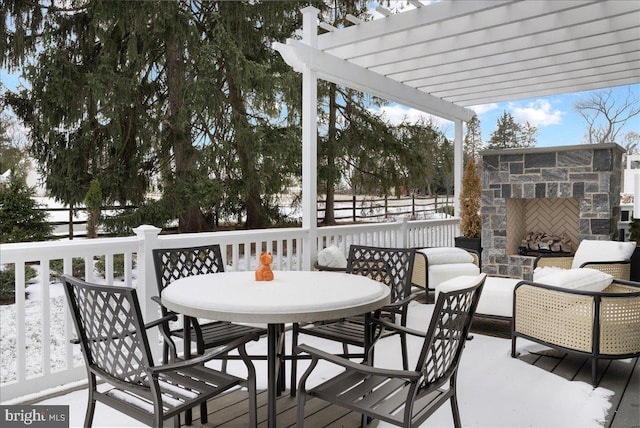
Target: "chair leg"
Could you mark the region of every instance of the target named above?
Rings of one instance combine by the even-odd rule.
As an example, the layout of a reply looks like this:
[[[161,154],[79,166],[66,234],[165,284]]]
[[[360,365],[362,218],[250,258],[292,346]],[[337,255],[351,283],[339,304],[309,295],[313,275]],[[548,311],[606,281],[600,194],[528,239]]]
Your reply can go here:
[[[86,410],[84,426],[86,428],[91,428],[95,411],[96,401],[94,397],[94,393],[96,386],[95,376],[90,374],[89,378],[88,397],[87,410]]]
[[[202,424],[206,424],[208,421],[208,414],[207,405],[206,401],[200,404],[200,416],[201,422]]]
[[[223,359],[222,360],[221,366],[221,370],[223,373],[227,373],[227,366],[228,360],[229,359],[225,358]],[[227,356],[229,355],[227,354],[226,354]]]
[[[409,369],[408,356],[408,352],[407,339],[406,334],[401,334],[400,337],[401,341],[402,353],[403,368],[404,370],[408,370]]]
[[[295,351],[298,344],[299,324],[294,322],[292,330],[291,360],[290,393],[290,397],[296,397],[297,381],[297,355]]]
[[[457,401],[457,395],[455,389],[450,399],[453,417],[454,421],[454,425],[456,428],[460,428],[461,426],[461,422],[459,413],[459,409]]]
[[[300,391],[297,398],[297,416],[296,427],[299,428],[304,428],[304,407],[305,403],[306,395],[304,391]]]
[[[169,352],[169,348],[167,344],[165,342],[163,345],[163,355],[162,360],[163,364],[168,364]]]
[[[257,399],[256,376],[255,366],[247,354],[245,345],[241,345],[238,349],[239,354],[244,362],[247,369],[247,377],[246,386],[248,391],[249,413],[249,426],[253,428],[257,427]]]

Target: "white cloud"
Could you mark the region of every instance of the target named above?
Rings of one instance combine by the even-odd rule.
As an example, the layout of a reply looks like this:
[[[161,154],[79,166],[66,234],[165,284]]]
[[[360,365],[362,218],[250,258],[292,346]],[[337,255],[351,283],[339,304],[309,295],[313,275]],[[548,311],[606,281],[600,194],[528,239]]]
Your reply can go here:
[[[369,109],[373,113],[381,116],[383,120],[384,120],[392,125],[398,125],[404,121],[411,123],[416,123],[420,121],[431,122],[441,128],[447,124],[449,124],[449,122],[443,119],[423,112],[413,108],[406,108],[397,104],[383,106],[375,109]]]
[[[527,107],[520,107],[514,104],[510,104],[510,108],[513,112],[513,115],[517,122],[521,123],[528,122],[537,127],[542,127],[550,125],[556,125],[562,123],[562,116],[567,113],[556,109],[552,109],[551,103],[546,100],[540,99],[527,104]]]
[[[491,104],[487,104],[469,107],[472,110],[478,115],[497,109],[500,106],[496,103],[489,103]]]

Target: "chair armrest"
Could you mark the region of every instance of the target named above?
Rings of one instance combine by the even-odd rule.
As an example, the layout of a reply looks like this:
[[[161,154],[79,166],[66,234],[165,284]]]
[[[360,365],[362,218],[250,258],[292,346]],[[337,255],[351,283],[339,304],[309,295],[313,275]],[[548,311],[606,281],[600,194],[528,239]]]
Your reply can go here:
[[[182,368],[190,367],[208,362],[212,359],[245,345],[246,343],[259,337],[260,333],[255,333],[250,335],[244,336],[226,344],[210,350],[203,354],[196,357],[165,365],[160,366],[148,367],[147,370],[150,375],[156,375],[163,372],[172,371]]]
[[[322,359],[343,367],[362,373],[390,377],[403,378],[409,380],[416,380],[421,376],[421,372],[400,370],[378,368],[354,362],[350,360],[334,355],[313,347],[303,344],[297,346],[296,353],[304,352],[310,355],[315,359]]]
[[[148,329],[159,325],[165,322],[172,321],[177,321],[178,317],[177,314],[173,313],[169,313],[169,314],[160,318],[145,324],[145,329]]]
[[[417,330],[408,328],[401,325],[380,319],[373,318],[371,322],[385,328],[386,329],[408,334],[418,337],[425,338],[427,333]]]
[[[170,314],[165,316],[151,322],[145,324],[145,330],[159,325],[165,322],[170,321],[176,321],[178,316],[174,314]],[[116,340],[121,339],[137,333],[134,331],[124,331],[119,334],[108,337],[101,337],[99,341],[108,340]],[[69,341],[72,344],[80,344],[80,339],[74,338]]]
[[[397,309],[407,305],[413,300],[420,296],[423,292],[419,292],[417,293],[413,293],[404,299],[391,303],[386,305],[381,308],[382,311],[389,310]]]

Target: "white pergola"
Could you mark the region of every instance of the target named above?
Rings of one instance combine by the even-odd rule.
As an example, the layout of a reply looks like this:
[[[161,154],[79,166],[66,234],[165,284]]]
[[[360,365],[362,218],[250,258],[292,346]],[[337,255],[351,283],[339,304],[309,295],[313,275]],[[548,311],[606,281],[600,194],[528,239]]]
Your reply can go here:
[[[303,228],[309,229],[311,240],[315,239],[317,223],[317,78],[333,82],[452,121],[455,125],[454,162],[454,198],[457,212],[462,173],[463,122],[469,121],[475,112],[465,107],[504,101],[599,89],[640,83],[640,1],[636,0],[445,0],[427,6],[417,0],[408,0],[416,8],[393,15],[378,7],[384,18],[364,22],[350,15],[351,26],[339,29],[318,21],[318,9],[311,7],[303,9],[303,40],[290,39],[274,45],[288,64],[303,75]],[[318,26],[327,32],[318,36]]]

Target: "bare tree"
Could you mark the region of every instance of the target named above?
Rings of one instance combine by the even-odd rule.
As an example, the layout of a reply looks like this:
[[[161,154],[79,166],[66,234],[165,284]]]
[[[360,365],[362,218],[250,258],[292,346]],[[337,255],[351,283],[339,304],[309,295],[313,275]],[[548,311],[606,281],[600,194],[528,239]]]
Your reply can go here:
[[[619,133],[627,121],[640,113],[640,101],[629,88],[627,95],[624,99],[620,98],[615,98],[611,89],[604,91],[597,91],[592,93],[588,98],[580,100],[574,103],[574,110],[578,112],[585,120],[588,126],[584,139],[588,144],[609,143],[615,143]]]

